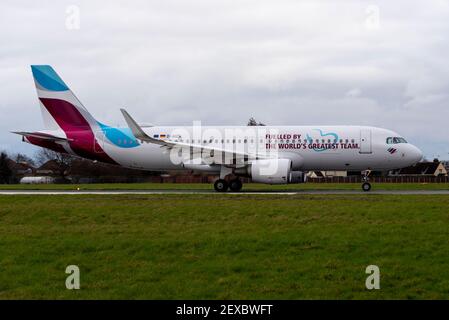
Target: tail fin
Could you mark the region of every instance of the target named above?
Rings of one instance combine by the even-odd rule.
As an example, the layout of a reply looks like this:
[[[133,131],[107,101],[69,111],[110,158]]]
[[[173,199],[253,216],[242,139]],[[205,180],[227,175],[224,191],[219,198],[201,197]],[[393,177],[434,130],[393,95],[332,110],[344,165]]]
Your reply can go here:
[[[32,65],[31,67],[40,104],[45,126],[50,130],[56,130],[60,128],[66,132],[71,131],[84,130],[90,128],[92,130],[97,127],[97,123],[91,115],[65,83],[58,75],[50,65]]]

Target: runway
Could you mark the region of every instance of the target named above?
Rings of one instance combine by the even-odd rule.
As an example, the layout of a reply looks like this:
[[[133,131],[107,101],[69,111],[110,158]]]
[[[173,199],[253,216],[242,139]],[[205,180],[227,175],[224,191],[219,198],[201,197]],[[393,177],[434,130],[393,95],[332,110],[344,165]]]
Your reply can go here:
[[[361,190],[316,190],[282,191],[249,191],[233,192],[219,193],[212,190],[209,191],[205,190],[78,190],[1,190],[0,195],[206,195],[229,196],[262,195],[449,195],[449,190],[373,190],[369,192],[365,192]]]

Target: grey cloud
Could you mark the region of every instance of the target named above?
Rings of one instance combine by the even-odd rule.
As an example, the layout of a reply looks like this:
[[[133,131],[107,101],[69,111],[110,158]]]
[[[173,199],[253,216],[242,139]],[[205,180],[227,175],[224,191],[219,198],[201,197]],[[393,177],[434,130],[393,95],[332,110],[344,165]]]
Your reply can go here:
[[[0,16],[3,26],[0,32],[0,78],[0,109],[2,113],[0,145],[4,148],[29,152],[35,150],[7,132],[16,129],[40,129],[41,121],[29,65],[35,63],[52,64],[95,117],[107,123],[124,125],[118,108],[125,106],[139,121],[168,125],[192,124],[192,120],[201,120],[205,124],[245,124],[250,115],[269,124],[365,124],[390,128],[401,133],[424,150],[428,157],[439,154],[447,158],[449,139],[447,130],[449,75],[448,53],[449,1],[348,1],[336,3],[332,1],[205,1],[110,1],[106,2],[80,1],[63,2],[45,1],[2,1]],[[81,29],[69,31],[65,28],[66,7],[73,4],[79,6]],[[366,26],[368,4],[379,7],[379,28],[374,30]]]

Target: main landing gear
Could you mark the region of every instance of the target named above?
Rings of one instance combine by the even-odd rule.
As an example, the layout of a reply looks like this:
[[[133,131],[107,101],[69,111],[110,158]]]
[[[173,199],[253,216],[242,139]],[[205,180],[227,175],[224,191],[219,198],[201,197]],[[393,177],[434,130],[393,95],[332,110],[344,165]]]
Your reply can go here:
[[[214,185],[214,189],[218,192],[226,192],[229,186],[226,180],[222,179],[219,179],[215,181]]]
[[[242,182],[238,179],[234,179],[229,182],[229,187],[231,191],[235,192],[239,192],[242,188]]]
[[[371,184],[369,182],[369,175],[371,172],[370,170],[366,170],[364,176],[363,174],[362,181],[363,181],[362,186],[361,185],[363,191],[367,192],[371,190]]]
[[[219,179],[215,181],[214,185],[214,189],[218,192],[225,192],[229,189],[233,192],[237,192],[241,190],[242,188],[242,182],[238,179],[233,179],[229,181],[229,182],[224,179]]]
[[[240,179],[234,174],[234,169],[230,167],[222,166],[221,165],[220,174],[220,178],[214,182],[214,189],[218,192],[225,192],[229,189],[233,192],[237,192],[241,190],[242,188],[242,183]]]

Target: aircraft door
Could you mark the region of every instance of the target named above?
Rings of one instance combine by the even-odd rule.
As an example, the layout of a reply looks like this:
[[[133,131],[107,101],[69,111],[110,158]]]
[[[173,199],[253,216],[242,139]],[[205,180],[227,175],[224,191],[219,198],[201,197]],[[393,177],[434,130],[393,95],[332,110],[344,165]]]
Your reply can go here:
[[[371,154],[372,152],[371,129],[361,129],[360,132],[360,153],[363,154]]]

